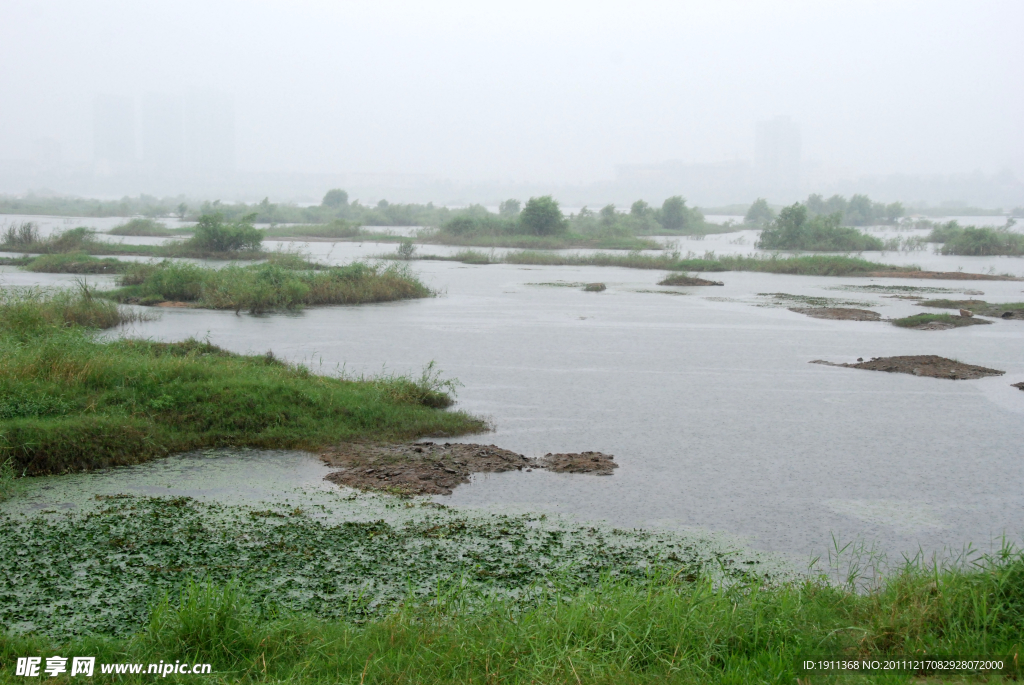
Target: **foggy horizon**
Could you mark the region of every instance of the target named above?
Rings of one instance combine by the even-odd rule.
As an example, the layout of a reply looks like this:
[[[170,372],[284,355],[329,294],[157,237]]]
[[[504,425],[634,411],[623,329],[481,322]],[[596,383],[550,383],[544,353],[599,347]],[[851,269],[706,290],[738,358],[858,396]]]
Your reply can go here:
[[[704,4],[503,4],[484,8],[458,3],[219,3],[11,2],[0,9],[0,35],[16,61],[1,76],[9,106],[0,111],[0,161],[10,177],[22,163],[113,174],[100,153],[99,104],[106,97],[131,104],[134,130],[130,162],[146,173],[195,179],[218,170],[242,173],[405,175],[469,185],[579,185],[621,180],[630,168],[664,165],[745,165],[758,173],[757,126],[787,116],[798,131],[797,184],[787,196],[865,176],[1024,173],[1024,98],[1019,87],[1024,73],[1015,43],[1024,22],[1024,7],[1007,2],[793,3],[736,2]],[[217,100],[219,123],[191,124],[202,133],[156,156],[152,120],[163,120],[164,131],[186,128]],[[174,113],[154,112],[154,102],[173,103]]]

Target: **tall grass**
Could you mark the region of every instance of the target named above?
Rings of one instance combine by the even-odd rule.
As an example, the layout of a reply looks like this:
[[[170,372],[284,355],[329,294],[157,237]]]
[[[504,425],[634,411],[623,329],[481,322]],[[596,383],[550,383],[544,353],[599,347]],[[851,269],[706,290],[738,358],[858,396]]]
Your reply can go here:
[[[56,473],[138,462],[172,452],[206,446],[317,447],[347,439],[402,439],[427,434],[450,435],[480,431],[486,424],[461,412],[445,412],[435,409],[451,403],[442,384],[428,384],[400,377],[371,382],[314,376],[305,368],[284,364],[270,356],[237,356],[204,342],[161,343],[124,339],[102,344],[91,337],[88,328],[110,328],[133,318],[133,314],[95,296],[83,285],[78,291],[8,290],[0,292],[0,406],[17,408],[0,415],[0,462],[13,457],[15,468],[32,474]]]
[[[14,493],[16,475],[14,469],[13,458],[9,457],[0,461],[0,501],[6,500]]]
[[[342,267],[321,267],[317,270],[298,270],[300,257],[285,255],[271,263],[247,266],[230,265],[219,270],[188,263],[141,264],[129,268],[120,281],[121,288],[107,294],[118,301],[153,304],[165,301],[189,302],[202,308],[244,311],[254,314],[312,306],[368,303],[427,297],[433,294],[403,265],[380,266],[357,263]]]
[[[40,273],[112,274],[120,274],[129,267],[128,263],[111,258],[100,259],[81,252],[46,254],[33,258],[23,265],[25,270]]]
[[[33,334],[48,328],[81,327],[105,329],[140,320],[141,314],[118,306],[111,301],[97,297],[91,287],[81,282],[77,289],[17,288],[0,289],[0,334],[22,335]]]

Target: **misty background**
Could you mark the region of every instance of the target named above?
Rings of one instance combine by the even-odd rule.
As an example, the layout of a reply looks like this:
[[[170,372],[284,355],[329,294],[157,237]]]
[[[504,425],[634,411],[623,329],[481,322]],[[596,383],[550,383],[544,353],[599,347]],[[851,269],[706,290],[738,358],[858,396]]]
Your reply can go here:
[[[0,193],[52,193],[110,197],[143,193],[229,200],[317,202],[330,187],[345,187],[353,197],[455,204],[550,193],[570,204],[624,203],[679,194],[702,206],[750,202],[760,195],[782,204],[816,193],[866,193],[878,201],[1010,208],[1024,203],[1024,59],[1020,58],[1024,4],[1010,1],[764,2],[326,2],[295,0],[136,2],[6,0],[0,7],[0,37],[6,54],[0,74]]]

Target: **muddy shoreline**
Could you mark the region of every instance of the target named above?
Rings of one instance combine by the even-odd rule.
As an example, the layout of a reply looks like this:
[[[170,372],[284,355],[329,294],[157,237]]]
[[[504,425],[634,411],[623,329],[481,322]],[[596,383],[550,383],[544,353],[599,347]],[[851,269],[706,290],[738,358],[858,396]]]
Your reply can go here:
[[[403,495],[450,495],[456,486],[469,482],[472,473],[492,473],[540,469],[561,473],[610,475],[617,466],[612,456],[597,452],[547,454],[537,460],[493,445],[422,442],[395,444],[370,444],[354,443],[341,445],[320,454],[321,458],[328,466],[340,469],[327,475],[325,479],[336,484],[363,490]]]
[[[837,363],[824,360],[814,360],[809,363],[831,366],[861,369],[894,373],[903,373],[918,376],[956,380],[971,380],[989,376],[1000,376],[1006,372],[980,366],[968,364],[934,355],[913,355],[876,358],[866,361],[859,360],[855,363]]]

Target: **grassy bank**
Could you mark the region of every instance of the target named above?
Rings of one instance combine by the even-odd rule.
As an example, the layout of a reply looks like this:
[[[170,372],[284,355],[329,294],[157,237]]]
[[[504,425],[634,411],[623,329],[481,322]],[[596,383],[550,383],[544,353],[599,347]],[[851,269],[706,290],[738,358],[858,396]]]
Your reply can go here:
[[[819,576],[781,582],[738,570],[735,558],[719,557],[727,573],[713,573],[716,558],[696,559],[689,550],[654,544],[650,532],[613,536],[598,528],[555,529],[534,517],[493,516],[484,520],[443,512],[397,525],[378,521],[331,524],[283,506],[263,510],[203,504],[190,499],[116,497],[103,500],[94,512],[65,516],[3,517],[0,603],[9,632],[0,639],[0,662],[10,678],[16,655],[96,655],[98,662],[208,662],[226,682],[364,683],[790,683],[800,676],[797,659],[974,656],[1004,657],[1009,679],[1020,678],[1024,628],[1024,558],[1014,549],[943,566],[912,559],[856,592],[853,583],[836,585]],[[917,673],[843,677],[842,682],[921,682]],[[152,682],[152,676],[121,677],[116,682]],[[71,540],[78,544],[75,557],[64,552]],[[94,583],[74,570],[89,567]]]
[[[321,267],[316,270],[301,270],[284,258],[270,263],[246,266],[231,265],[217,269],[186,263],[137,264],[130,267],[119,281],[122,287],[104,294],[119,302],[152,305],[167,301],[186,302],[200,308],[242,310],[255,314],[278,310],[315,306],[345,304],[359,304],[428,297],[433,293],[402,265],[380,266],[357,263],[342,267]]]
[[[982,323],[988,323],[990,322],[975,320],[969,317],[964,317],[947,314],[941,314],[924,313],[892,320],[892,324],[899,327],[910,328],[930,324],[943,324],[955,327],[960,327]]]
[[[162,245],[138,245],[109,242],[97,239],[95,229],[80,227],[43,237],[34,223],[26,222],[8,227],[0,244],[0,251],[50,255],[62,254],[121,255],[239,260],[265,259],[266,253],[261,250],[262,232],[252,226],[252,217],[245,217],[237,222],[226,223],[220,215],[203,215],[200,219],[190,239],[179,241],[170,241]]]
[[[463,413],[439,410],[450,402],[442,384],[429,375],[418,381],[400,377],[363,382],[315,376],[305,368],[282,363],[271,356],[245,356],[228,353],[209,343],[192,340],[173,344],[127,339],[98,343],[86,328],[109,328],[123,322],[131,313],[84,293],[4,292],[0,307],[0,396],[10,409],[0,422],[0,462],[12,457],[17,473],[59,473],[141,461],[174,452],[210,446],[315,447],[351,439],[400,439],[423,435],[453,435],[481,430],[484,423]]]
[[[699,272],[748,271],[799,275],[844,276],[865,274],[880,271],[903,272],[919,271],[919,267],[893,266],[848,256],[818,255],[787,257],[776,255],[717,255],[710,251],[701,256],[691,253],[683,255],[676,252],[657,255],[649,255],[632,252],[624,255],[603,253],[577,255],[535,251],[520,251],[499,255],[467,250],[450,257],[425,255],[417,258],[423,259],[459,261],[470,264],[487,264],[500,263],[530,265],[569,266],[606,266],[641,269]]]
[[[21,260],[19,266],[28,271],[39,273],[110,274],[121,274],[131,267],[131,263],[120,261],[114,258],[97,258],[84,253],[77,253],[66,253],[46,254],[33,258]]]

